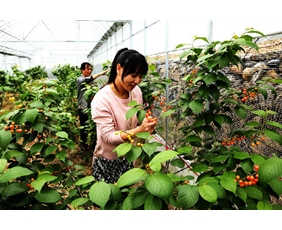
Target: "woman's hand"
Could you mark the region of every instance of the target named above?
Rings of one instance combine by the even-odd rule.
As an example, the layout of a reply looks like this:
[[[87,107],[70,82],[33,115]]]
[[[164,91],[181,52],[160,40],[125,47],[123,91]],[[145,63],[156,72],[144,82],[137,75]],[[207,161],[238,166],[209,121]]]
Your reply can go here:
[[[148,132],[152,134],[154,132],[155,128],[155,126],[157,122],[158,121],[147,118],[144,118],[143,122],[142,123],[139,127],[141,132]]]

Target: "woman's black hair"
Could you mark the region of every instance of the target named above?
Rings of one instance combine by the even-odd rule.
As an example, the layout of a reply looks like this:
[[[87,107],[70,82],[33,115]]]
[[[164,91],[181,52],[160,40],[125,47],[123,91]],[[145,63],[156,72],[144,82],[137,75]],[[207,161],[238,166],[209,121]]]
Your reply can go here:
[[[111,69],[109,77],[107,84],[113,83],[116,89],[118,90],[116,86],[114,81],[117,76],[116,68],[117,64],[120,64],[123,68],[122,77],[122,81],[125,75],[126,76],[130,74],[137,74],[146,75],[148,70],[148,64],[146,60],[144,55],[141,54],[137,51],[132,49],[124,48],[117,52],[112,63]]]

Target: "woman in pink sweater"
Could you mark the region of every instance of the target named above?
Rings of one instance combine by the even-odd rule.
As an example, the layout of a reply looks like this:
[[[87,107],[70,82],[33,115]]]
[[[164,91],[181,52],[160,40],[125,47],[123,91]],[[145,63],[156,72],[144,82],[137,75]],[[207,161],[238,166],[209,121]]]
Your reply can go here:
[[[157,121],[150,122],[146,117],[138,127],[137,117],[135,116],[128,120],[126,120],[126,113],[131,107],[127,106],[129,102],[134,100],[139,104],[143,103],[141,90],[138,85],[142,81],[142,77],[147,74],[148,68],[148,64],[144,56],[135,50],[125,48],[118,51],[112,63],[110,74],[107,84],[98,91],[91,103],[92,120],[96,123],[97,131],[97,142],[93,158],[93,175],[97,181],[104,181],[108,183],[115,183],[122,174],[133,167],[131,163],[130,165],[125,158],[118,158],[117,153],[113,151],[118,145],[128,140],[128,133],[153,132]],[[119,130],[126,131],[120,133],[116,134]]]

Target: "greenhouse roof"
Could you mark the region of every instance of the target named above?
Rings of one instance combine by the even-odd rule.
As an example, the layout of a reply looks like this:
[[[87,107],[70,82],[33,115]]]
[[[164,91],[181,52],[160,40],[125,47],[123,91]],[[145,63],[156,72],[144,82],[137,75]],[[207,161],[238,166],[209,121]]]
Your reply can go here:
[[[117,30],[117,29],[128,21],[102,20],[25,20],[0,20],[0,54],[31,58],[35,56],[40,56],[76,55],[82,55],[86,56],[104,39],[105,39]]]

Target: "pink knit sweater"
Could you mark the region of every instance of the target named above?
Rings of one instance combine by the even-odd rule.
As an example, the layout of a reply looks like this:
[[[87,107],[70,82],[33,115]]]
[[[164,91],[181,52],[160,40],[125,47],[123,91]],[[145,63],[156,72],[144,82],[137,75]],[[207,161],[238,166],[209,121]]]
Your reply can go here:
[[[142,104],[142,94],[141,90],[137,85],[131,92],[131,96],[127,99],[122,99],[116,96],[111,89],[110,85],[106,85],[106,86],[99,90],[95,96],[91,103],[91,112],[93,121],[96,123],[97,131],[97,142],[94,154],[105,158],[111,160],[117,159],[117,155],[116,152],[112,152],[118,145],[124,142],[120,136],[115,134],[116,131],[123,130],[129,130],[137,126],[137,119],[135,115],[133,118],[133,125],[132,123],[132,119],[126,120],[125,113],[132,107],[126,106],[131,100],[135,100],[138,104]]]

